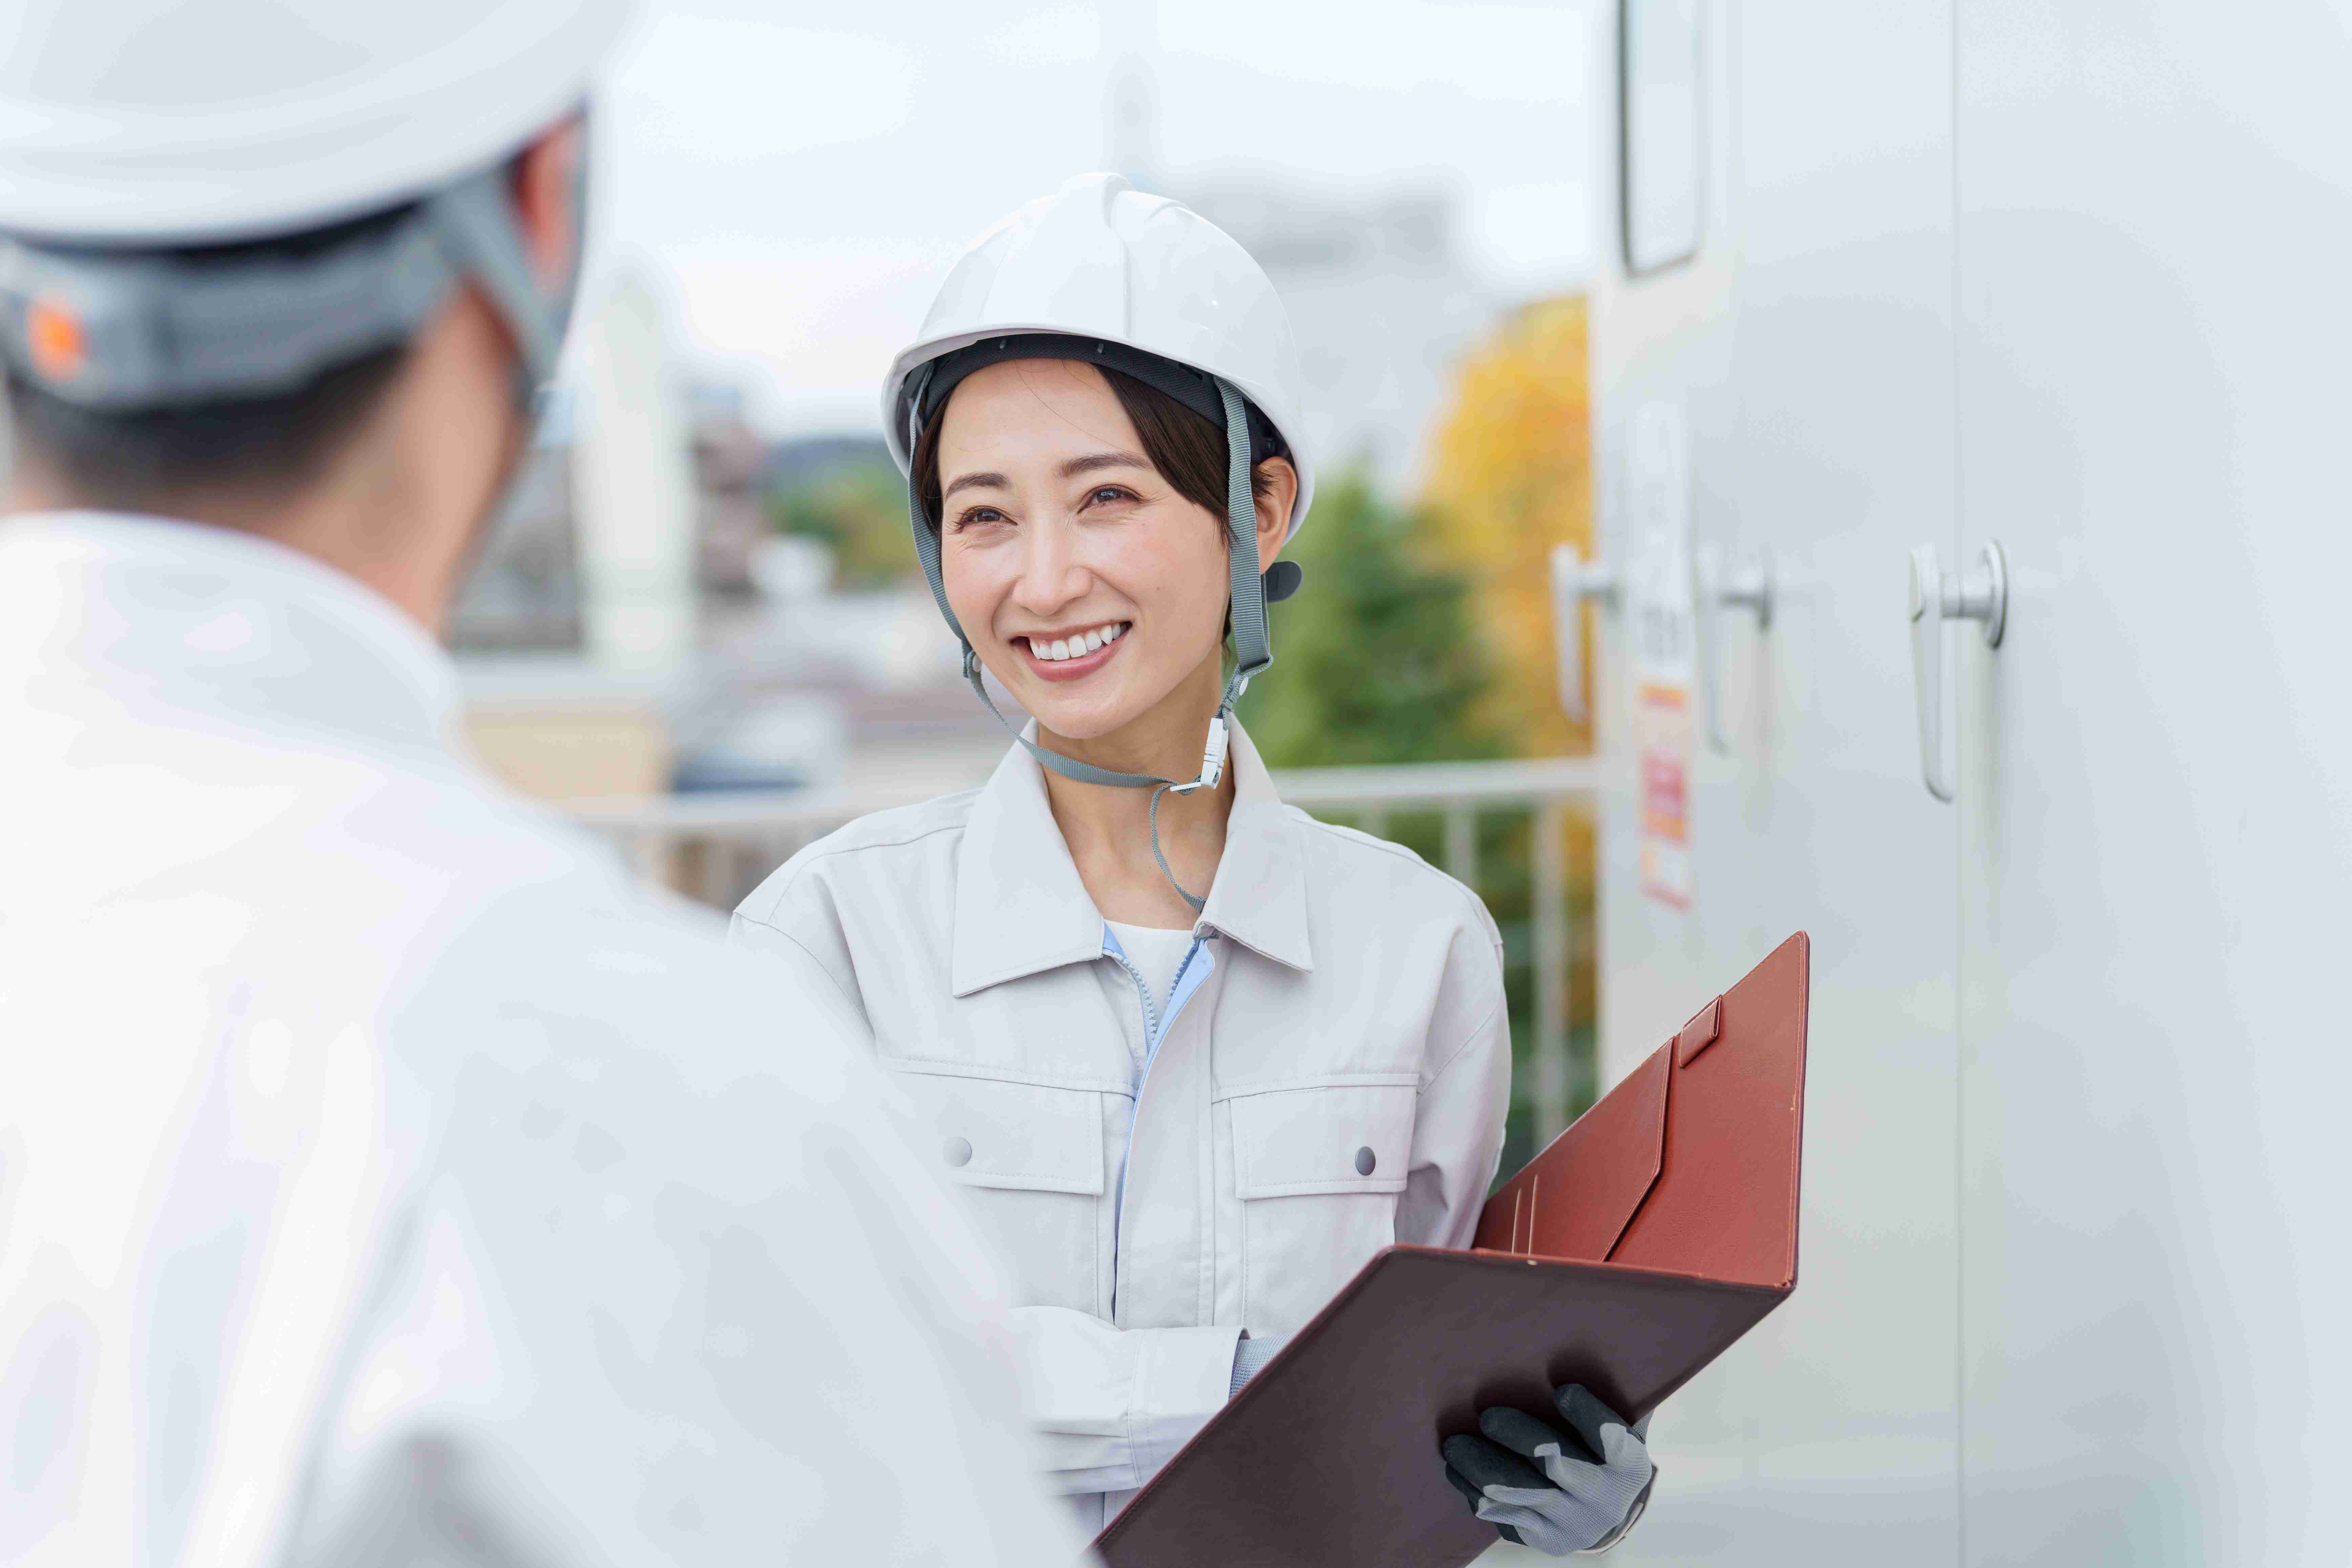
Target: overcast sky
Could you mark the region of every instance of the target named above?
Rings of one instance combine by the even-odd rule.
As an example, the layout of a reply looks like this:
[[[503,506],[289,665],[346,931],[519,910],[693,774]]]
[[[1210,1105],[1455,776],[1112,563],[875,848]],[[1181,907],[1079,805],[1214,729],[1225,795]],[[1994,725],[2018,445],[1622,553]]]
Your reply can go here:
[[[1145,59],[1157,87],[1160,163],[1171,172],[1251,165],[1364,192],[1398,180],[1451,182],[1460,189],[1465,243],[1477,266],[1512,292],[1539,293],[1582,279],[1592,247],[1590,37],[1583,0],[1462,4],[1431,0],[1069,0],[1045,3],[903,0],[821,8],[760,0],[649,0],[620,50],[600,108],[596,223],[607,267],[633,258],[653,270],[674,306],[682,349],[698,368],[746,384],[760,424],[795,430],[866,427],[886,362],[915,330],[939,278],[968,239],[1017,205],[1108,161],[1106,89],[1121,59]]]

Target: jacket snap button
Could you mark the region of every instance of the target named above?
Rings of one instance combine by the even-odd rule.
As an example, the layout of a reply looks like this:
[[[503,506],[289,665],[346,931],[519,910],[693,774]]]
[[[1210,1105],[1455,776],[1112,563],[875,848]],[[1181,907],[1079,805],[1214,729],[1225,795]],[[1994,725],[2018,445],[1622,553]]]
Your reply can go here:
[[[965,1138],[958,1137],[948,1141],[944,1146],[943,1152],[946,1163],[952,1167],[961,1167],[969,1163],[973,1154],[972,1145]]]
[[[1359,1147],[1354,1158],[1355,1169],[1360,1175],[1369,1176],[1376,1170],[1377,1161],[1375,1153],[1369,1146]]]

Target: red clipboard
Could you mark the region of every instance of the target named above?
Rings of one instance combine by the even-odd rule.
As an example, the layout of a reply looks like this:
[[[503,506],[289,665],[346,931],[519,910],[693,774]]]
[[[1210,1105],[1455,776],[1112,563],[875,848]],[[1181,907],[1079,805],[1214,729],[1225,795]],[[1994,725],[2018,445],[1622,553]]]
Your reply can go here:
[[[1499,1404],[1549,1415],[1553,1385],[1579,1381],[1631,1419],[1648,1414],[1786,1299],[1795,1287],[1810,946],[1800,931],[1712,1003],[1488,1199],[1470,1251],[1393,1246],[1376,1256],[1133,1500],[1095,1542],[1108,1568],[1459,1568],[1496,1541],[1444,1479],[1438,1449],[1444,1436],[1475,1431],[1477,1411]]]

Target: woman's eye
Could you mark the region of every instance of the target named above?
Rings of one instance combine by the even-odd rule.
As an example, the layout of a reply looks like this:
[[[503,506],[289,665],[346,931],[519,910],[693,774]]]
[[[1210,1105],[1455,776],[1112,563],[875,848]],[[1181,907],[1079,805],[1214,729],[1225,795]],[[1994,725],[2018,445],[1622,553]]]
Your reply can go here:
[[[1103,486],[1091,492],[1088,499],[1090,504],[1108,504],[1134,500],[1133,492],[1118,486]]]
[[[973,525],[982,525],[1003,521],[1004,515],[998,509],[983,506],[967,509],[955,519],[955,527],[959,530]]]

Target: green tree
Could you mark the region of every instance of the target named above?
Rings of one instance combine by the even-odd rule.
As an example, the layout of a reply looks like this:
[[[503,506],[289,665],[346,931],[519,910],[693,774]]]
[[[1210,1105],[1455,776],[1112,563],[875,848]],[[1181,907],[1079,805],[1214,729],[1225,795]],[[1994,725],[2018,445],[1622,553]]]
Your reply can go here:
[[[768,510],[776,531],[821,539],[834,550],[837,580],[847,588],[887,586],[916,572],[917,563],[908,523],[906,483],[887,456],[854,457],[828,463],[797,481],[771,492]]]
[[[1505,754],[1503,740],[1476,719],[1491,680],[1487,657],[1470,618],[1468,581],[1432,559],[1425,547],[1431,520],[1382,500],[1360,473],[1345,473],[1328,481],[1288,555],[1305,569],[1307,584],[1297,596],[1271,609],[1275,664],[1254,682],[1241,710],[1254,741],[1273,766],[1320,766],[1486,758]]]

